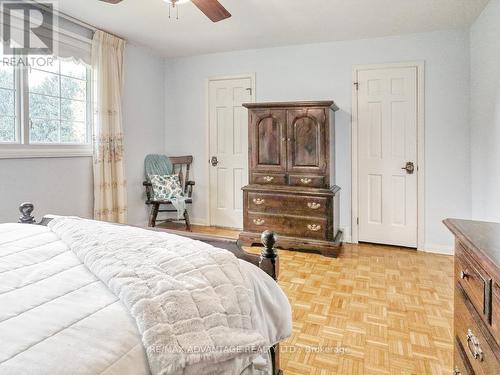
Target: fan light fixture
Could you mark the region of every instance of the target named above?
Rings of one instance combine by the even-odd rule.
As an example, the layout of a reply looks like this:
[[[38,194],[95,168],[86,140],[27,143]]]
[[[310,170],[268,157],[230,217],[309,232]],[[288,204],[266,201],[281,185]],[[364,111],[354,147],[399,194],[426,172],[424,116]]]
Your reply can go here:
[[[181,4],[191,1],[189,0],[163,0],[168,3],[174,7],[179,4]]]
[[[164,0],[165,2],[169,4],[169,18],[171,18],[171,11],[172,9],[176,9],[176,19],[179,19],[179,9],[177,6],[177,5],[189,2],[191,0]]]
[[[169,4],[169,19],[170,17],[171,9],[176,8],[177,10],[177,20],[179,17],[179,7],[177,7],[178,4],[182,4],[191,1],[193,5],[194,5],[213,22],[218,22],[227,19],[232,15],[222,6],[218,0],[162,0]],[[99,1],[115,5],[120,3],[124,0],[99,0]]]

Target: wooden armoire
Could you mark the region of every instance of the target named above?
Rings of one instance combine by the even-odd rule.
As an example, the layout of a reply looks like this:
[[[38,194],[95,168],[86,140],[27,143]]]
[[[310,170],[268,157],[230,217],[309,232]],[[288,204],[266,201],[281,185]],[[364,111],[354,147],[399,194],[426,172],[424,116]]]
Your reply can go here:
[[[260,243],[260,236],[263,230],[270,230],[278,233],[278,244],[279,248],[321,252],[324,256],[337,256],[341,244],[342,232],[338,230],[339,212],[339,187],[334,184],[334,122],[335,112],[338,108],[333,101],[312,102],[264,103],[243,104],[249,111],[249,185],[243,188],[244,229],[239,238],[243,245]]]

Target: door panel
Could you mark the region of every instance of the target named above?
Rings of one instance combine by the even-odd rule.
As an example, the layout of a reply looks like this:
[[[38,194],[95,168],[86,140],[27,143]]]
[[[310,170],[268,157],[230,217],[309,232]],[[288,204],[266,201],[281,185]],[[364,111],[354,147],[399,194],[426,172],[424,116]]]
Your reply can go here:
[[[216,157],[218,164],[210,166],[210,221],[212,225],[235,228],[241,228],[243,223],[243,196],[241,188],[248,183],[248,161],[247,157],[248,143],[248,132],[247,128],[248,112],[241,104],[253,101],[251,90],[252,84],[251,79],[235,79],[233,80],[213,80],[209,82],[210,158]]]
[[[252,159],[253,169],[260,172],[285,172],[286,168],[286,133],[285,122],[286,116],[284,110],[250,110],[251,136],[252,138],[251,147],[256,147],[256,151],[250,150],[250,154]]]
[[[327,137],[326,115],[324,109],[310,109],[306,110],[289,110],[287,113],[288,161],[288,172],[296,173],[325,174],[327,155],[327,144],[325,144]]]
[[[417,247],[417,174],[417,73],[416,68],[394,68],[358,71],[358,132],[359,240],[362,241],[412,247]],[[408,161],[415,165],[415,170],[411,173],[404,169]]]

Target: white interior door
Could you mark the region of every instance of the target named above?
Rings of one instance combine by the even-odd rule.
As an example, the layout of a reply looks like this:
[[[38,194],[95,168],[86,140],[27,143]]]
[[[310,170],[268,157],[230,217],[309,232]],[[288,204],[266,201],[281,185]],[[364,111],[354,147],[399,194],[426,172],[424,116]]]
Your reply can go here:
[[[241,104],[254,101],[253,84],[251,77],[241,79],[222,79],[209,81],[209,110],[210,142],[210,225],[241,229],[243,225],[243,195],[241,188],[248,183],[248,111]]]
[[[418,174],[417,165],[417,68],[397,68],[362,70],[358,71],[358,179],[359,241],[411,247],[417,247],[417,178]],[[410,171],[413,164],[414,170]]]

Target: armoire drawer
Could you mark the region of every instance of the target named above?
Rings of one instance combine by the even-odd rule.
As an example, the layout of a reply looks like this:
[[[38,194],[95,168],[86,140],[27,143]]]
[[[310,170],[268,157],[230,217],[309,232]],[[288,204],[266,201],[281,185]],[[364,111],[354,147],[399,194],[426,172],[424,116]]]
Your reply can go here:
[[[320,188],[325,186],[325,177],[323,176],[316,176],[296,175],[289,175],[288,179],[289,181],[289,185],[293,186],[312,187],[316,188]]]
[[[265,173],[252,173],[251,183],[255,184],[270,185],[285,185],[286,183],[286,178],[285,174]]]
[[[455,287],[459,289],[455,294],[455,317],[454,329],[455,339],[459,341],[467,359],[474,371],[475,375],[491,375],[500,373],[500,365],[494,352],[495,349],[491,347],[484,333],[481,321],[472,307],[468,303],[459,286]]]
[[[248,208],[249,212],[258,212],[274,214],[293,215],[324,218],[327,213],[327,198],[322,197],[279,194],[269,194],[257,192],[248,192]]]
[[[248,222],[245,228],[251,231],[258,232],[264,230],[270,230],[284,236],[309,238],[314,239],[327,240],[328,225],[327,220],[315,218],[303,218],[294,216],[276,215],[249,212],[247,218]]]

